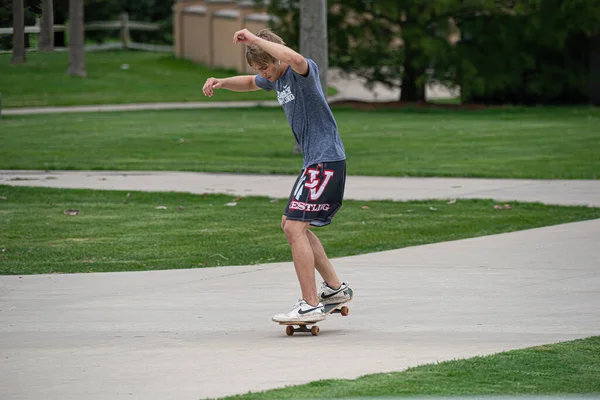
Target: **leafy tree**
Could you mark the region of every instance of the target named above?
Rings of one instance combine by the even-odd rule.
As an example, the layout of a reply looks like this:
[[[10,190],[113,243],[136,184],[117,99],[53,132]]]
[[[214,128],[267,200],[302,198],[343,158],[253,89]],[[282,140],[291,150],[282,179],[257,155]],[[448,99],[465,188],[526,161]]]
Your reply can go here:
[[[160,31],[135,31],[131,32],[133,41],[173,44],[172,11],[173,1],[155,0],[85,0],[85,22],[119,20],[121,12],[128,11],[130,20],[160,23],[161,27]],[[56,24],[63,24],[68,20],[69,0],[54,0],[54,15]],[[85,35],[86,39],[100,43],[112,38],[118,38],[118,31],[96,30],[88,30]],[[64,35],[60,32],[56,32],[55,36],[56,46],[65,46]],[[41,0],[25,0],[37,3]]]
[[[455,74],[450,67],[454,61],[454,48],[449,39],[456,29],[451,18],[455,14],[469,9],[469,5],[485,4],[485,1],[476,1],[441,0],[433,2],[418,0],[329,0],[328,27],[330,65],[339,67],[345,72],[353,72],[365,78],[368,85],[379,82],[391,87],[402,87],[400,100],[409,101],[425,100],[425,84],[435,80],[451,86],[454,82]],[[292,44],[297,44],[298,21],[297,14],[297,1],[278,0],[271,3],[270,11],[281,18],[282,23],[274,27]]]
[[[441,0],[432,1],[412,0],[328,0],[329,64],[366,78],[369,85],[378,82],[394,87],[402,87],[401,100],[413,101],[424,100],[426,83],[437,82],[450,86],[460,86],[463,101],[494,103],[535,103],[588,102],[594,90],[596,101],[600,102],[600,72],[593,72],[600,70],[600,0]],[[298,44],[298,0],[273,0],[270,11],[281,18],[281,23],[273,27],[292,45]],[[456,44],[449,40],[454,35],[458,40]]]
[[[168,44],[173,44],[173,26],[172,11],[173,1],[157,0],[121,0],[122,7],[123,11],[127,11],[130,15],[130,19],[138,21],[151,22],[159,23],[160,27],[159,31],[132,31],[132,40],[145,43]]]
[[[2,1],[0,4],[0,27],[13,27],[13,5],[12,1]],[[23,1],[23,7],[25,7],[23,14],[24,16],[24,25],[27,26],[34,25],[36,16],[36,15],[28,10],[28,0]],[[0,34],[0,50],[11,50],[13,47],[13,35],[4,35]],[[28,34],[25,34],[25,40],[24,45],[26,49],[28,46]]]
[[[119,19],[122,12],[128,12],[130,20],[146,22],[156,22],[160,24],[160,31],[132,31],[131,36],[132,40],[138,42],[163,44],[173,44],[172,9],[173,1],[157,0],[86,0],[86,21],[96,21],[115,20]],[[98,42],[102,42],[109,38],[113,38],[117,37],[116,31],[100,31],[86,31],[87,38]]]

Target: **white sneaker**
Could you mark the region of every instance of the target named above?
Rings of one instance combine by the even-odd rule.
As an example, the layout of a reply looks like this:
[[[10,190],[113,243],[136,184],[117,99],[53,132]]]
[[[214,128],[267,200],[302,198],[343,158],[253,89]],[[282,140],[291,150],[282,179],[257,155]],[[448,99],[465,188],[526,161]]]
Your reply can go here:
[[[299,299],[290,312],[286,313],[277,314],[272,317],[272,320],[276,322],[315,322],[323,320],[326,318],[324,311],[324,307],[322,303],[320,303],[316,306],[312,306],[302,299]]]
[[[338,303],[346,302],[352,299],[352,291],[347,282],[342,282],[342,284],[339,288],[335,289],[328,286],[326,282],[323,282],[321,289],[318,294],[319,299],[324,305]]]

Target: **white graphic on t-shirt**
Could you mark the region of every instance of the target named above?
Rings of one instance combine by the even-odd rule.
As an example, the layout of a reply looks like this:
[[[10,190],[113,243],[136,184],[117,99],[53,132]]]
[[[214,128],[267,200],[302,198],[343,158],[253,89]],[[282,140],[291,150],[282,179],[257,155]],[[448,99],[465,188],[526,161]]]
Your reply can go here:
[[[288,83],[288,85],[283,85],[283,90],[281,91],[277,91],[277,95],[279,104],[282,105],[286,104],[296,99],[293,93],[291,93],[291,90]]]

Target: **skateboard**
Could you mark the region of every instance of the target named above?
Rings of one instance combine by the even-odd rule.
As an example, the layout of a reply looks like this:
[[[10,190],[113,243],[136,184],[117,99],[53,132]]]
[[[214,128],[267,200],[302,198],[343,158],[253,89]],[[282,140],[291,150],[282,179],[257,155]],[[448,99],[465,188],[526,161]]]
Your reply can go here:
[[[311,333],[312,336],[317,336],[320,332],[320,328],[316,324],[322,321],[305,321],[301,322],[279,322],[280,325],[286,325],[286,334],[291,337],[295,332]],[[324,308],[325,315],[337,313],[341,314],[343,316],[348,316],[349,312],[349,308],[343,304],[345,304],[353,299],[351,298],[350,300],[342,302],[329,304],[325,305]],[[353,291],[349,288],[351,296],[353,296]]]

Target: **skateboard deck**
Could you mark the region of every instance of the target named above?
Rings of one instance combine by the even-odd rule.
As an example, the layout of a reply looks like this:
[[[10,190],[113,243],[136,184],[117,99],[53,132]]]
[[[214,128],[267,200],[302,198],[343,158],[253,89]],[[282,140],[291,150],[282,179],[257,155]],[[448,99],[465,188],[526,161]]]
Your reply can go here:
[[[304,321],[300,322],[279,322],[280,325],[286,325],[286,334],[291,337],[294,333],[299,332],[311,333],[313,336],[317,336],[320,332],[320,328],[316,324],[322,321]],[[348,316],[349,312],[349,308],[345,304],[352,300],[352,299],[343,302],[328,304],[324,306],[325,315],[333,314],[334,313],[338,313],[344,316]],[[353,293],[352,289],[348,289],[352,297],[353,297]]]

